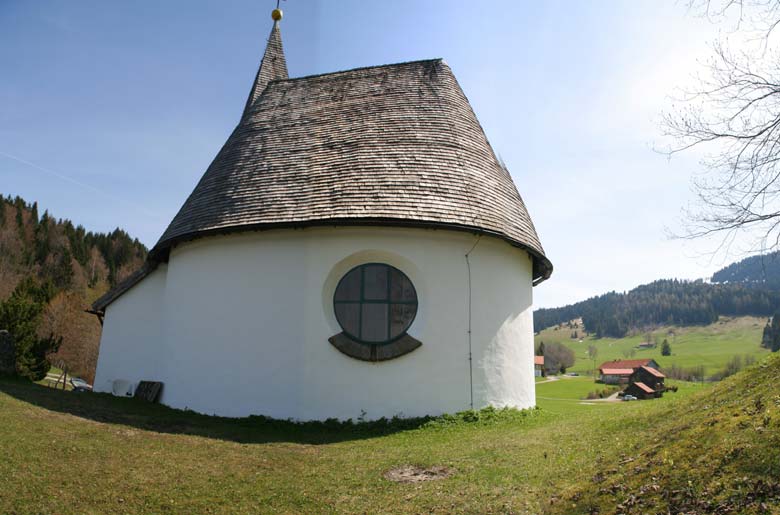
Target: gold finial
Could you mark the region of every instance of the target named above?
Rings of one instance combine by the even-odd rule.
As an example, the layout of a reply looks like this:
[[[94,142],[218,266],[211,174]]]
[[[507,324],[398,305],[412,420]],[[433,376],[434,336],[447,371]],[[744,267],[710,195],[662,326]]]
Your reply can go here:
[[[280,0],[276,0],[276,7],[272,12],[272,19],[276,22],[280,21],[283,17],[283,12],[280,8]]]

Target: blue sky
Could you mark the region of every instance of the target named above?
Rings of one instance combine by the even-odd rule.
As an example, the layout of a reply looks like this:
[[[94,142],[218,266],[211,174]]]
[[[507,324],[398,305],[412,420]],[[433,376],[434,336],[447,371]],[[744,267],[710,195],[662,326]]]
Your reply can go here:
[[[574,1],[339,1],[291,0],[283,2],[282,34],[291,77],[379,64],[443,56],[453,69],[495,149],[509,167],[556,270],[552,278],[535,289],[535,305],[549,307],[667,277],[703,278],[734,256],[711,256],[712,242],[685,243],[666,236],[679,228],[680,210],[693,200],[689,181],[700,169],[695,154],[668,159],[652,150],[663,143],[658,125],[660,111],[672,105],[669,96],[691,79],[707,56],[719,28],[688,14],[684,6],[672,0]],[[120,226],[152,247],[238,121],[271,26],[272,0],[212,1],[0,0],[0,192],[38,201],[41,207],[93,230],[105,231]]]

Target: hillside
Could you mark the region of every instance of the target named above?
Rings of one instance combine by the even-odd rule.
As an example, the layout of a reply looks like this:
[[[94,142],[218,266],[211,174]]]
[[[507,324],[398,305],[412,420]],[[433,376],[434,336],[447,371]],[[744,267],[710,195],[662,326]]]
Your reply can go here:
[[[780,306],[780,290],[773,290],[740,283],[711,284],[703,281],[661,280],[632,289],[624,293],[612,292],[559,308],[535,310],[534,315],[534,325],[539,330],[581,317],[587,331],[601,337],[622,337],[634,331],[639,331],[661,325],[675,325],[679,326],[704,325],[717,321],[719,316],[747,316],[770,317]]]
[[[724,514],[780,514],[780,394],[780,356],[774,355],[763,362],[722,382],[710,391],[694,396],[687,402],[684,410],[649,410],[626,419],[625,432],[640,431],[644,437],[622,448],[618,456],[604,457],[598,461],[599,471],[570,488],[562,495],[565,500],[555,512],[563,514],[602,513],[644,514],[649,513]]]
[[[724,370],[736,358],[743,363],[766,357],[770,351],[760,346],[766,319],[754,317],[723,317],[716,322],[701,326],[660,326],[654,329],[619,338],[604,337],[600,339],[578,328],[577,339],[571,339],[573,331],[567,325],[550,327],[534,335],[536,347],[541,343],[561,343],[575,351],[576,361],[567,371],[583,374],[592,374],[594,369],[604,362],[619,359],[655,359],[667,372],[676,368],[691,375],[712,377]],[[671,356],[662,356],[662,343],[665,339],[671,345]],[[596,360],[588,358],[588,349],[591,345],[597,349]],[[639,347],[643,342],[652,343],[655,347]]]
[[[50,361],[64,363],[76,374],[91,380],[95,368],[101,328],[96,318],[84,311],[94,300],[141,265],[148,251],[140,242],[119,229],[107,234],[90,232],[68,220],[57,219],[45,211],[41,215],[36,202],[29,203],[19,197],[13,198],[0,196],[0,308],[13,296],[27,312],[24,325],[17,320],[0,320],[0,325],[28,326],[41,337],[52,334],[63,339],[60,348]],[[10,308],[0,311],[10,317]]]
[[[780,251],[764,255],[753,256],[731,264],[714,273],[710,281],[662,280],[639,286],[627,292],[609,292],[577,303],[556,308],[545,308],[534,311],[534,324],[537,331],[578,318],[582,318],[588,332],[604,337],[621,338],[631,333],[663,325],[687,326],[708,324],[717,320],[719,316],[747,316],[770,317],[780,308]]]
[[[762,287],[774,289],[780,289],[780,252],[774,252],[763,255],[753,256],[734,263],[727,266],[713,274],[712,278],[712,282],[721,283],[741,283],[758,287]]]

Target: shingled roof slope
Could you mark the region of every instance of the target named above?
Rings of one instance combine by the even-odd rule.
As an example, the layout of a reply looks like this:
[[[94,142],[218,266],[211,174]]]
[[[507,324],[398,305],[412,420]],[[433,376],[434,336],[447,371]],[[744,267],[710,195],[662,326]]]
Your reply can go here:
[[[244,109],[244,117],[263,92],[270,81],[288,78],[288,71],[282,43],[281,35],[278,22],[274,22],[271,32],[267,41],[266,49]]]
[[[320,225],[379,225],[440,227],[492,234],[529,251],[534,256],[534,279],[538,282],[549,277],[552,270],[524,204],[507,170],[499,163],[475,115],[448,65],[438,59],[364,68],[294,79],[272,81],[253,103],[150,254],[153,258],[164,259],[170,247],[179,242],[211,234],[243,230]]]

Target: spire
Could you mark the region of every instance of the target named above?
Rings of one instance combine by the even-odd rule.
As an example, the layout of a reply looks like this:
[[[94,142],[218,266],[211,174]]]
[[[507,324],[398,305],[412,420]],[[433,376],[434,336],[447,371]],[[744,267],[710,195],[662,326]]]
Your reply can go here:
[[[281,34],[279,28],[279,22],[282,17],[282,12],[279,8],[273,11],[272,16],[274,23],[267,42],[266,50],[245,107],[243,115],[245,116],[254,102],[263,92],[269,82],[273,80],[289,78],[282,43]]]

